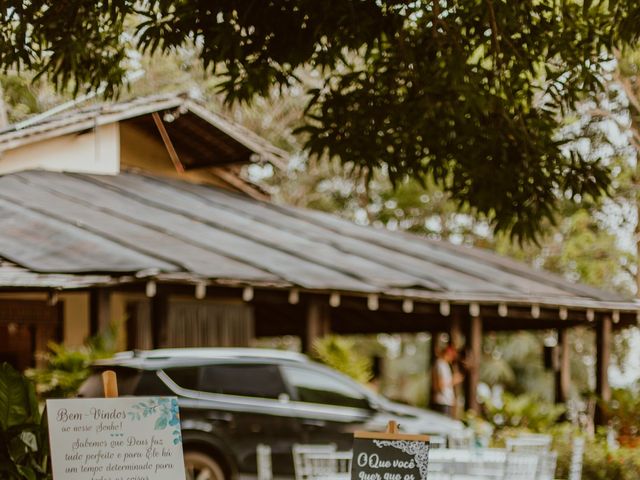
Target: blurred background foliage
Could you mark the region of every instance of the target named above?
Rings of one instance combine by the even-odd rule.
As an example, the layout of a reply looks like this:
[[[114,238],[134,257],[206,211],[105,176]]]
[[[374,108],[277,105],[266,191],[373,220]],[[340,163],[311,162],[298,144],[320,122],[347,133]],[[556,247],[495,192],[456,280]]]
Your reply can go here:
[[[63,398],[75,395],[79,387],[88,377],[90,373],[90,365],[96,360],[109,357],[118,351],[119,328],[111,324],[108,329],[88,339],[82,347],[77,348],[69,347],[53,342],[49,343],[49,351],[43,356],[45,365],[39,368],[28,369],[25,373],[26,377],[34,382],[38,396],[42,399],[51,398]]]
[[[312,347],[312,356],[318,361],[349,376],[360,383],[366,384],[373,379],[372,361],[370,357],[361,353],[355,348],[356,342],[353,338],[349,338],[331,335],[315,341]]]

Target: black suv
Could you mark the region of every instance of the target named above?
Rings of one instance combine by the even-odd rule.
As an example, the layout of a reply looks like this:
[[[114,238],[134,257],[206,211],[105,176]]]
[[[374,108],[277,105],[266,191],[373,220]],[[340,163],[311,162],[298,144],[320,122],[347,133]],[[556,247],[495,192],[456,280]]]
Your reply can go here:
[[[292,445],[296,443],[326,444],[333,443],[343,450],[350,449],[354,430],[383,431],[389,419],[397,419],[406,433],[426,433],[443,435],[463,428],[462,424],[437,413],[393,403],[340,373],[310,361],[306,356],[296,353],[261,349],[185,348],[147,351],[125,352],[94,364],[94,372],[78,391],[80,397],[101,397],[102,393],[101,370],[110,369],[117,371],[120,396],[177,396],[180,404],[185,462],[193,478],[208,478],[212,480],[225,480],[254,475],[256,471],[256,448],[259,443],[271,446],[273,471],[276,476],[289,476],[293,475]]]

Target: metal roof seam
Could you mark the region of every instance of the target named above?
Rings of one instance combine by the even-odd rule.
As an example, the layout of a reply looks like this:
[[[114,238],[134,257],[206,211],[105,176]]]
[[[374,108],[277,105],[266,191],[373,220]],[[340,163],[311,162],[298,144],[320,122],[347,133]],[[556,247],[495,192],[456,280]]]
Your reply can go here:
[[[173,208],[167,206],[137,195],[127,190],[117,189],[124,195],[130,197],[135,196],[137,201],[155,208],[168,209],[179,215],[188,217],[200,223],[205,224],[217,230],[225,231],[234,236],[243,237],[242,233],[235,229],[229,227],[221,222],[216,222],[211,219],[206,219],[189,214],[182,210]],[[347,269],[337,269],[325,263],[319,263],[306,256],[296,253],[289,249],[285,249],[276,243],[264,241],[259,241],[254,237],[249,237],[244,234],[244,238],[253,242],[257,245],[265,246],[270,249],[279,251],[286,255],[314,264],[320,267],[326,268],[365,283],[367,279],[355,274]],[[372,287],[377,288],[383,287],[383,285],[377,285],[373,284]],[[243,261],[252,265],[257,266],[254,264],[246,261],[246,257]],[[76,176],[80,179],[84,178],[80,175]],[[225,253],[229,258],[233,258]],[[118,188],[110,185],[109,187]]]
[[[59,215],[53,215],[49,212],[43,210],[32,206],[27,206],[20,203],[20,200],[4,195],[0,188],[0,198],[13,203],[21,208],[25,209],[43,216],[49,219],[53,219],[58,222],[83,230],[91,234],[113,243],[113,244],[121,246],[122,242],[102,233],[97,232],[83,224],[71,219],[67,219],[63,216]],[[184,267],[174,263],[171,259],[165,259],[151,253],[146,252],[135,245],[127,245],[126,248],[148,257],[165,263],[184,270]],[[14,262],[19,264],[19,262]]]
[[[181,189],[185,194],[196,197],[199,200],[213,207],[249,218],[253,221],[261,223],[281,232],[283,229],[268,222],[268,218],[259,218],[240,209],[224,205],[209,198],[188,190]],[[302,237],[298,231],[288,230],[288,234],[292,236],[304,238],[305,241],[316,241],[347,255],[360,258],[368,262],[372,262],[372,259],[362,255],[355,254],[340,248],[336,244],[319,241],[315,239],[312,240],[306,237]],[[276,242],[269,242],[269,247],[281,250],[289,254],[301,257],[309,261],[318,262],[308,256],[296,253],[290,249],[284,249]],[[401,274],[407,275],[407,272],[397,269],[396,266],[380,262],[380,258],[376,258],[377,263],[382,265],[387,268],[392,269]],[[427,287],[421,281],[424,279],[410,274],[416,281],[415,287],[419,287],[431,289],[435,287],[431,285]],[[335,265],[328,263],[320,263],[323,265],[334,270],[349,273],[344,269],[335,267]],[[147,177],[151,180],[159,183],[164,181],[156,177]],[[411,283],[404,283],[405,288],[413,286]],[[180,188],[180,186],[172,183],[172,188]],[[216,229],[221,227],[217,224],[213,225]],[[235,228],[233,232],[238,233]]]
[[[150,229],[150,227],[136,222],[125,215],[120,215],[111,210],[98,207],[91,203],[77,197],[52,189],[45,185],[39,185],[39,187],[49,192],[53,195],[63,198],[67,198],[68,200],[85,206],[89,209],[94,209],[112,217],[120,219],[145,228]],[[115,237],[111,236],[110,239],[135,251],[138,251],[167,263],[171,264],[179,268],[184,272],[192,271],[187,266],[176,262],[173,258],[153,252],[148,249],[143,249],[131,242],[123,242]],[[185,243],[185,239],[179,239],[170,233],[156,229],[153,230],[181,241]],[[83,228],[98,235],[106,235],[103,233],[99,233],[93,228],[83,225]],[[80,225],[73,224],[76,228]],[[110,235],[106,234],[107,238]],[[197,245],[201,248],[201,245]]]

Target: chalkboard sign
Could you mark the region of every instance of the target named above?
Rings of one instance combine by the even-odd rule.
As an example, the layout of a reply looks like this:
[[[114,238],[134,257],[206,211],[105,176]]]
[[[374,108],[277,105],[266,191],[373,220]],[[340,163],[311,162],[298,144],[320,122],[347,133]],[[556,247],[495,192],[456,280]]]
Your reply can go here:
[[[354,433],[353,456],[351,480],[427,480],[427,473],[429,446],[429,437],[425,435],[411,435],[395,433],[395,425],[390,425],[391,432],[384,433],[368,432],[358,432]]]

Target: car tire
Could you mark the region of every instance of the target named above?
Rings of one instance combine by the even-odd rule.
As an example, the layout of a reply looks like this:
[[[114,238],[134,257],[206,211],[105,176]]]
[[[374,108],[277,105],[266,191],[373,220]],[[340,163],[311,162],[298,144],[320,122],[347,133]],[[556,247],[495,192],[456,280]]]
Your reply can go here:
[[[184,452],[184,459],[186,471],[186,476],[187,480],[227,480],[223,469],[217,460],[209,455],[200,451],[194,450],[188,450]]]

